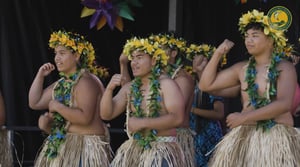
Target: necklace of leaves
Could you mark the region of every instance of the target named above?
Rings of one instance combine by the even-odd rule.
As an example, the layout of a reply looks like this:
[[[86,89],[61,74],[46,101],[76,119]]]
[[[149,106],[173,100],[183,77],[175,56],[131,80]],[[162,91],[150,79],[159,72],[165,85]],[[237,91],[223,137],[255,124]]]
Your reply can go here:
[[[172,64],[168,64],[166,68],[166,72],[168,76],[172,78],[176,78],[177,73],[176,75],[176,73],[181,69],[183,65],[182,64],[182,58],[180,57],[176,59],[176,63]]]
[[[151,93],[149,99],[147,99],[149,102],[147,106],[145,107],[149,110],[146,112],[141,108],[141,104],[144,98],[140,89],[142,85],[142,83],[141,78],[138,77],[134,79],[132,84],[131,87],[131,96],[132,94],[133,98],[131,101],[135,110],[135,112],[131,112],[130,116],[133,116],[138,118],[142,118],[147,117],[154,118],[159,116],[159,112],[161,108],[161,97],[159,89],[160,89],[160,84],[158,80],[160,75],[160,65],[156,65],[156,66],[152,68],[151,74],[153,74],[149,77],[150,83],[150,89]],[[151,143],[152,141],[156,141],[157,137],[157,130],[153,129],[149,130],[151,131],[145,133],[140,131],[141,132],[136,132],[133,134],[133,138],[138,141],[138,144],[145,149],[150,149],[151,147]]]
[[[277,93],[277,89],[276,88],[277,84],[276,83],[279,76],[280,71],[277,70],[276,67],[281,60],[281,59],[280,55],[277,55],[273,53],[272,55],[271,62],[268,68],[267,75],[267,87],[266,91],[263,96],[260,96],[257,91],[258,89],[258,85],[255,81],[257,72],[255,66],[256,68],[256,62],[253,56],[249,59],[249,63],[247,68],[246,71],[245,81],[247,82],[248,86],[245,90],[248,94],[250,100],[249,105],[252,105],[256,109],[260,108],[269,104],[275,97]],[[271,120],[263,120],[257,121],[257,129],[262,127],[263,131],[267,131],[273,127],[276,123],[274,120],[270,119]]]
[[[46,150],[45,155],[46,156],[50,159],[54,159],[58,154],[59,149],[61,144],[65,141],[66,131],[65,126],[66,128],[66,120],[57,112],[56,111],[53,115],[53,123],[51,128],[51,132],[47,139],[48,139],[48,146]],[[73,74],[69,76],[64,75],[66,74],[60,73],[61,78],[57,83],[54,88],[54,99],[67,106],[71,106],[71,97],[72,91],[74,86],[78,81],[83,72],[83,69],[82,71],[78,71]]]

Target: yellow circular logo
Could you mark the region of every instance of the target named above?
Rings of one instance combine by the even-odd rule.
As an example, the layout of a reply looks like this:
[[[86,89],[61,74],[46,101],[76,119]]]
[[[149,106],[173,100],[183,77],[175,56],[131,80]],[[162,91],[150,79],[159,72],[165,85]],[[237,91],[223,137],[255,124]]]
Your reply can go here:
[[[292,15],[290,11],[286,8],[282,6],[276,6],[272,8],[271,8],[268,13],[267,16],[269,17],[268,21],[270,26],[274,29],[279,30],[284,30],[288,29],[291,24],[292,20]]]

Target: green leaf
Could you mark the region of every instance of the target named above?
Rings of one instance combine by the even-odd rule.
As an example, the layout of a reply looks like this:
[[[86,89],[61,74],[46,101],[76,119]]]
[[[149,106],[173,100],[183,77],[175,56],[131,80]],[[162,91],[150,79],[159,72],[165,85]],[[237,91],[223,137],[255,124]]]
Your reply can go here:
[[[126,3],[123,3],[119,5],[119,10],[120,8],[119,15],[119,16],[129,20],[134,21],[134,19],[132,15],[132,13],[129,7]]]

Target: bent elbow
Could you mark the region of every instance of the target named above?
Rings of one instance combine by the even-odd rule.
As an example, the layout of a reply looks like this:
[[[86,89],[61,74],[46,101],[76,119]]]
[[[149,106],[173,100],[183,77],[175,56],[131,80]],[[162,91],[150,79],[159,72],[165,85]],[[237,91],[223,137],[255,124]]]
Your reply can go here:
[[[29,104],[28,104],[31,109],[36,110],[38,109],[37,105],[34,103],[29,102]]]
[[[208,86],[207,85],[202,83],[201,85],[201,82],[199,82],[198,87],[200,90],[208,92],[206,91],[210,91]]]
[[[111,115],[106,114],[102,112],[100,112],[100,116],[102,120],[108,121],[112,120],[112,119]]]

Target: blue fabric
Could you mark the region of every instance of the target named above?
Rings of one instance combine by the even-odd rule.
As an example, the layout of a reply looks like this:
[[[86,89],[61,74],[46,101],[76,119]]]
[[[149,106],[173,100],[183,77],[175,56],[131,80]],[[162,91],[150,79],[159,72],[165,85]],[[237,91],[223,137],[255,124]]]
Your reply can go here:
[[[219,121],[205,119],[192,113],[190,113],[190,128],[196,132],[196,134],[194,137],[195,155],[197,167],[207,167],[207,164],[211,155],[210,153],[215,146],[221,139],[223,135],[221,126]],[[193,106],[200,108],[201,105],[197,104],[198,99],[196,98],[199,98],[200,90],[195,89],[195,98]],[[222,100],[222,98],[216,98],[213,96],[209,96],[209,101],[207,98],[207,100],[211,104],[207,104],[204,106],[213,106],[213,102],[217,100]],[[204,92],[202,92],[202,96],[206,96],[209,95]]]

